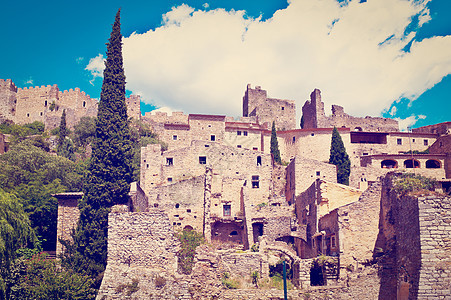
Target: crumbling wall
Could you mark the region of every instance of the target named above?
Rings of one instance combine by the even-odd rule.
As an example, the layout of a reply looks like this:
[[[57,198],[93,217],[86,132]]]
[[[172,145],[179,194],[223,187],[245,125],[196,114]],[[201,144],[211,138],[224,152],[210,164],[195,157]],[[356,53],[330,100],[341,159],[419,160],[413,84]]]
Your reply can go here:
[[[393,189],[393,182],[397,175],[391,173],[384,177],[381,202],[380,228],[376,245],[376,256],[382,266],[380,294],[379,299],[397,298],[402,299],[445,299],[449,293],[449,287],[451,283],[451,241],[449,237],[451,230],[451,201],[449,197],[432,194],[423,196],[405,195],[398,195]]]
[[[267,92],[258,86],[254,89],[248,84],[243,100],[243,117],[256,116],[260,124],[266,124],[267,129],[271,129],[272,122],[275,122],[277,130],[288,130],[296,128],[296,111],[295,102],[292,100],[285,100],[270,98],[267,97]]]
[[[72,240],[71,232],[75,229],[79,219],[80,213],[78,206],[78,202],[82,197],[83,193],[63,193],[55,195],[58,201],[57,231],[56,251],[56,255],[60,255],[63,251],[63,247],[60,240]]]
[[[304,129],[313,128],[319,128],[344,127],[359,131],[388,132],[399,131],[398,121],[388,118],[370,117],[368,116],[364,118],[351,116],[345,113],[343,107],[336,105],[332,105],[332,116],[326,117],[324,111],[324,104],[321,100],[321,94],[320,90],[316,89],[310,94],[310,101],[306,101],[302,109],[304,120]]]

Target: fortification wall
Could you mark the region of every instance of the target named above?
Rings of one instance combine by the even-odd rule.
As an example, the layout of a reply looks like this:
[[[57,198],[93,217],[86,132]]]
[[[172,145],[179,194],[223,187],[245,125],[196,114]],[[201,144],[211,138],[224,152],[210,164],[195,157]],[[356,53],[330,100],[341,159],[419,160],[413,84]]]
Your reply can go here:
[[[128,98],[126,98],[127,114],[128,118],[133,118],[136,120],[140,120],[141,116],[140,103],[141,105],[140,96],[141,95],[130,95],[130,97]]]
[[[63,247],[59,240],[72,240],[71,234],[73,229],[75,229],[79,219],[80,213],[78,206],[78,200],[82,198],[82,193],[64,193],[55,195],[58,200],[58,206],[57,229],[57,240],[56,255],[62,254]]]
[[[315,128],[330,128],[334,126],[338,128],[343,127],[349,128],[353,131],[387,132],[399,131],[398,121],[388,118],[370,117],[368,116],[364,118],[351,116],[345,113],[343,107],[336,105],[332,106],[332,116],[326,116],[324,110],[324,104],[321,99],[321,94],[320,90],[316,89],[310,94],[310,101],[306,101],[302,109],[304,121],[304,129]]]
[[[249,117],[256,116],[258,121],[262,125],[266,123],[266,128],[270,130],[273,120],[276,124],[276,128],[279,130],[288,130],[296,128],[296,112],[295,101],[291,100],[286,100],[271,98],[267,98],[267,92],[258,86],[254,90],[248,83],[243,100],[243,117]]]
[[[431,133],[441,135],[447,135],[451,134],[451,122],[442,122],[444,123],[435,124],[412,129],[412,132],[417,133]]]
[[[0,122],[7,120],[13,120],[15,114],[16,108],[16,97],[17,89],[13,82],[9,79],[6,80],[0,79]]]

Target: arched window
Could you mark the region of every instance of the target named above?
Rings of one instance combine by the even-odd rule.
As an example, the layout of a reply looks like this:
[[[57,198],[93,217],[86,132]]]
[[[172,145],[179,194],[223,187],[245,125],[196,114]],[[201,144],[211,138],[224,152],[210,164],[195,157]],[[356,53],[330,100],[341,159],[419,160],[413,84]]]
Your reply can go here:
[[[354,131],[360,132],[361,130],[362,132],[362,128],[360,127],[355,127]]]
[[[434,160],[430,159],[432,160],[427,160],[426,163],[426,168],[439,168],[441,167],[441,163],[439,161],[435,160]]]
[[[381,163],[381,168],[389,168],[389,169],[393,168],[397,168],[398,166],[397,162],[394,160],[386,159],[388,160],[383,160]]]
[[[420,165],[419,161],[413,159],[409,159],[404,161],[404,167],[407,168],[419,168],[420,166]]]
[[[188,225],[184,227],[183,230],[184,231],[192,231],[193,229],[193,227],[189,225]]]

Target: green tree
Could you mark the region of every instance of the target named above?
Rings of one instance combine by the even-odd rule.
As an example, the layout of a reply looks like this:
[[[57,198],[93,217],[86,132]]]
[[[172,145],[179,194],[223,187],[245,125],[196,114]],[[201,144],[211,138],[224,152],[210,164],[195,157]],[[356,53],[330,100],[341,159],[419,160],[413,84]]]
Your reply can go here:
[[[271,142],[270,151],[274,158],[274,161],[279,164],[282,164],[279,148],[278,143],[276,130],[275,123],[273,120],[272,127],[271,138]]]
[[[74,150],[73,143],[68,137],[67,139],[68,131],[66,125],[66,113],[64,109],[61,118],[60,125],[58,131],[58,141],[57,152],[59,156],[62,156],[67,158],[73,161],[75,161],[75,155]]]
[[[84,198],[79,202],[80,218],[74,237],[74,251],[66,262],[81,272],[86,271],[92,278],[96,278],[96,288],[100,285],[103,272],[106,266],[107,252],[107,241],[108,215],[113,205],[126,203],[130,200],[128,195],[133,172],[132,167],[132,159],[133,151],[130,139],[130,132],[125,101],[125,77],[123,68],[122,49],[122,36],[120,30],[120,8],[117,13],[107,48],[107,58],[105,64],[104,77],[96,124],[96,134],[93,143],[93,152],[85,178],[84,190]]]
[[[28,259],[24,257],[17,259],[11,269],[11,274],[9,280],[9,300],[33,300],[37,299],[48,300],[70,299],[77,300],[94,299],[95,295],[95,291],[91,288],[92,280],[88,276],[75,273],[71,270],[67,270],[61,267],[59,261],[46,259],[44,254],[35,255]]]
[[[66,113],[64,109],[61,117],[59,129],[58,136],[58,152],[59,152],[63,145],[67,135],[66,126]]]
[[[79,147],[85,147],[89,144],[91,144],[95,136],[96,124],[96,119],[92,117],[83,116],[80,120],[74,127],[74,141],[76,146]]]
[[[304,117],[302,114],[300,122],[300,128],[303,129],[304,127]]]
[[[349,185],[350,167],[350,160],[345,148],[341,137],[336,127],[334,127],[332,135],[329,163],[337,166],[337,182],[341,184]]]
[[[16,255],[16,250],[27,245],[30,242],[34,243],[36,238],[30,224],[28,217],[19,201],[15,196],[0,189],[0,299],[6,299],[6,284],[5,279],[9,276],[10,266]]]

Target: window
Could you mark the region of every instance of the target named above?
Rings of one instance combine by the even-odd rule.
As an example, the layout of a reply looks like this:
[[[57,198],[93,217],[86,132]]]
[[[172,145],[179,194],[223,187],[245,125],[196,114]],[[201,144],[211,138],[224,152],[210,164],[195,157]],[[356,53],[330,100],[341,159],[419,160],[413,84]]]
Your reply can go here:
[[[179,139],[178,138],[177,135],[173,135],[172,139],[175,140]]]
[[[238,149],[239,148],[243,147],[241,145],[237,145]]]
[[[168,177],[167,180],[168,182],[172,182],[172,178],[170,177]]]
[[[166,158],[166,165],[169,166],[173,165],[173,158]]]
[[[293,135],[292,142],[294,143],[296,141],[296,137],[294,136]]]
[[[175,208],[179,208],[180,206],[180,204],[178,202],[175,206]]]
[[[331,238],[331,247],[332,249],[336,248],[336,239],[335,235],[332,235]]]
[[[199,156],[199,164],[206,164],[206,157],[204,156]]]
[[[432,160],[427,160],[426,163],[426,168],[440,168],[441,165],[439,161],[435,160],[430,159]]]
[[[248,132],[247,131],[243,131],[243,135],[246,136],[248,136]]]
[[[87,106],[86,105],[86,102],[84,100],[83,102],[83,107]]]
[[[311,136],[314,136],[314,133],[311,133]]]
[[[424,146],[428,146],[428,141],[426,138],[424,141]]]
[[[45,101],[45,106],[47,106],[47,101]]]
[[[252,188],[259,188],[259,176],[252,176]]]
[[[27,113],[27,117],[31,116],[29,115],[31,114]]]
[[[215,135],[211,135],[211,141],[215,141]]]
[[[412,139],[412,143],[415,143],[415,139]]]
[[[262,162],[261,156],[257,156],[257,166],[261,166]]]
[[[148,165],[147,163],[146,168],[149,168],[149,164]]]
[[[231,205],[223,205],[223,216],[231,216]]]
[[[258,151],[258,148],[257,147],[253,147],[253,150]]]
[[[241,135],[241,131],[237,131],[237,135]]]
[[[191,213],[191,209],[187,209],[187,213]]]
[[[316,171],[316,176],[320,176],[320,171]]]
[[[284,107],[282,105],[281,110],[284,110]]]
[[[40,116],[44,115],[42,114],[44,113],[40,112]]]
[[[397,140],[397,145],[402,145],[402,140],[403,139],[399,138]]]

